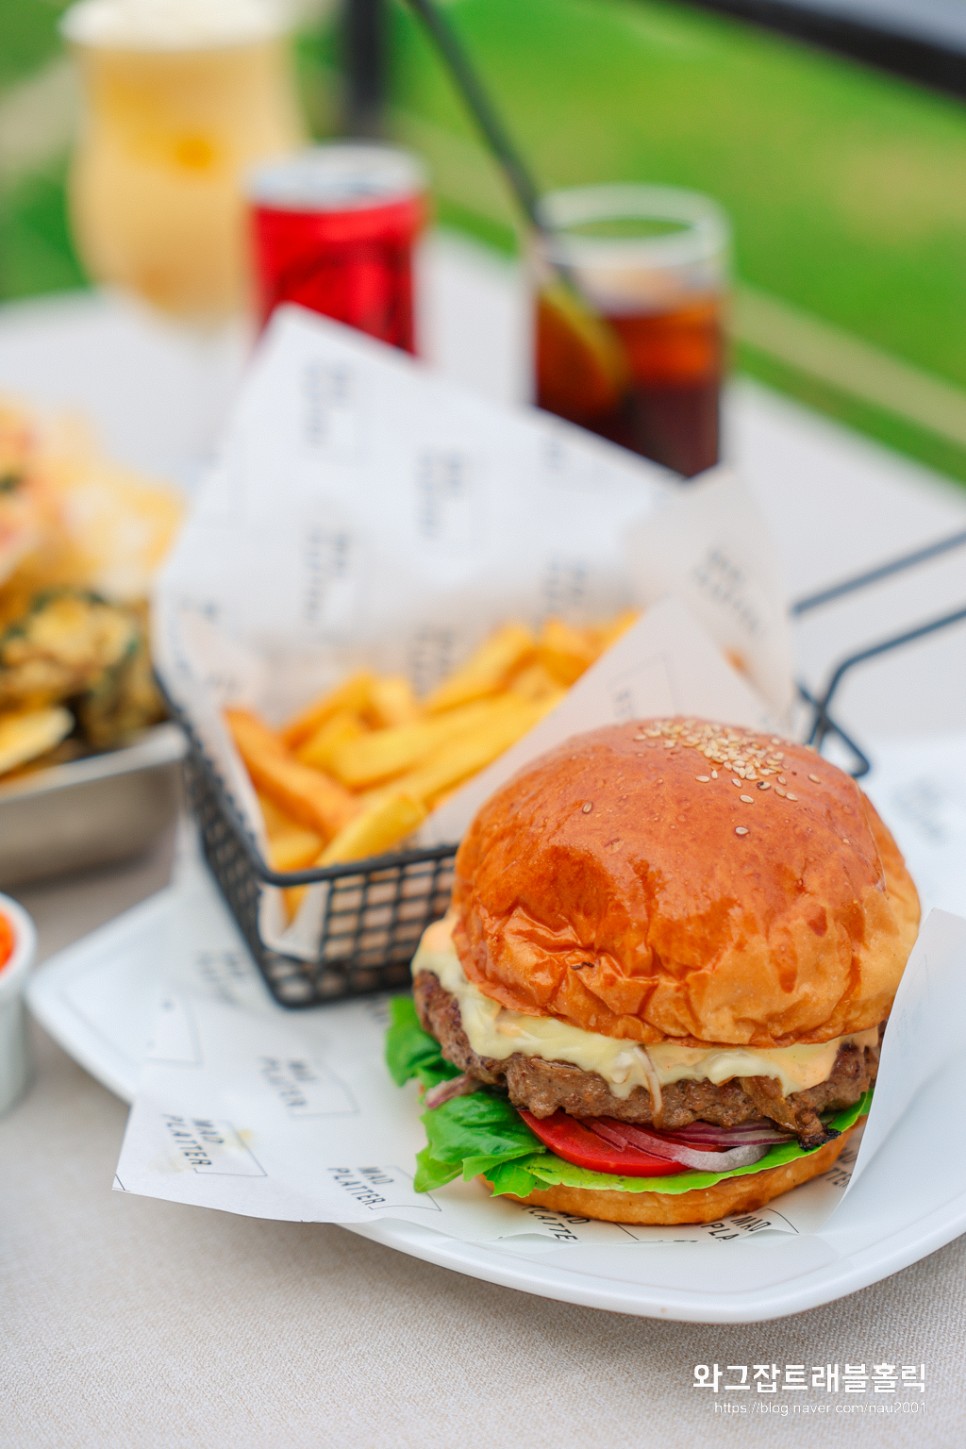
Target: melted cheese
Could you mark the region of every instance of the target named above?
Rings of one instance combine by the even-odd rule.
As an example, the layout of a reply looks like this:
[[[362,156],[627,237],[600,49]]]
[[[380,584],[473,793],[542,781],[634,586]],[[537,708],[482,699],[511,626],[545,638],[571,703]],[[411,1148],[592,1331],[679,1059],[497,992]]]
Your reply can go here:
[[[452,942],[452,918],[448,917],[427,929],[412,964],[413,973],[431,971],[459,1004],[463,1028],[473,1050],[480,1056],[504,1060],[516,1052],[550,1061],[562,1061],[602,1076],[615,1096],[626,1099],[636,1086],[644,1086],[658,1101],[661,1087],[683,1080],[707,1080],[717,1085],[738,1077],[764,1076],[778,1080],[785,1096],[815,1086],[830,1075],[840,1046],[850,1042],[861,1048],[877,1045],[877,1027],[823,1043],[764,1049],[729,1046],[693,1048],[665,1041],[647,1046],[590,1032],[550,1017],[535,1017],[503,1008],[468,981]]]

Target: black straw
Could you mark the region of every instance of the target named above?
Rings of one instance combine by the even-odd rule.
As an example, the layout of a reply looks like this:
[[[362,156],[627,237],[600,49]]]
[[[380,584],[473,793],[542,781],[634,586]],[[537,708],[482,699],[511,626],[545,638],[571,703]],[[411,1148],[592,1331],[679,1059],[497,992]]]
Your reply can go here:
[[[513,143],[480,78],[449,22],[432,0],[405,0],[421,20],[444,60],[482,136],[502,166],[511,189],[527,221],[540,233],[547,229],[540,215],[539,192],[533,177]]]

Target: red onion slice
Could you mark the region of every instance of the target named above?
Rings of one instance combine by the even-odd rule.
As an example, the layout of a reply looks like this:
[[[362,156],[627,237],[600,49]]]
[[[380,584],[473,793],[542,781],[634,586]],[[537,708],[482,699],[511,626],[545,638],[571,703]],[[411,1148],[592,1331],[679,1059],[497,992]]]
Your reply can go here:
[[[468,1074],[464,1073],[456,1077],[441,1082],[426,1092],[423,1101],[423,1105],[432,1110],[457,1097],[470,1094],[476,1091],[480,1085],[479,1081]]]
[[[666,1137],[631,1124],[619,1123],[609,1119],[584,1120],[583,1125],[589,1128],[604,1140],[617,1147],[635,1147],[654,1155],[698,1171],[720,1172],[753,1164],[765,1155],[766,1146],[744,1144],[721,1151],[702,1151],[671,1141]]]
[[[695,1122],[683,1128],[670,1130],[665,1134],[669,1139],[697,1147],[720,1147],[726,1149],[741,1145],[778,1145],[795,1141],[795,1137],[766,1119],[755,1122],[743,1123],[733,1127],[719,1127],[709,1123]]]

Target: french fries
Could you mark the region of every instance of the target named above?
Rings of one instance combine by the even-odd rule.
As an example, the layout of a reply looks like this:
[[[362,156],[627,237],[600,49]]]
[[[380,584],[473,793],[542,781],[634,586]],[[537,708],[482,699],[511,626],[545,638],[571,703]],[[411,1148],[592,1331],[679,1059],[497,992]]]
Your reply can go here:
[[[419,718],[421,712],[410,681],[402,676],[389,676],[375,680],[368,702],[366,713],[375,727],[382,728],[401,726]]]
[[[322,866],[365,858],[382,854],[416,830],[428,813],[427,804],[407,791],[393,791],[373,801],[359,814],[355,816],[329,844],[318,858],[316,864]]]
[[[510,623],[500,628],[483,643],[465,664],[448,677],[424,702],[428,713],[436,713],[496,693],[507,686],[515,670],[530,662],[536,653],[536,641],[531,630],[522,625]]]
[[[376,677],[368,671],[358,671],[329,693],[316,700],[291,720],[281,732],[281,738],[285,745],[294,750],[301,745],[334,715],[341,711],[361,712],[369,702]]]
[[[423,763],[435,750],[455,738],[485,724],[501,708],[502,700],[485,700],[455,708],[442,715],[426,718],[396,728],[374,731],[343,743],[334,753],[331,760],[331,770],[343,784],[354,790],[367,789]]]
[[[270,797],[258,792],[259,802],[262,812],[269,844],[269,862],[274,870],[284,872],[306,869],[314,864],[322,850],[324,841],[320,834],[305,827],[281,810]]]
[[[316,729],[294,752],[302,763],[324,770],[329,769],[333,757],[343,744],[364,734],[365,728],[358,714],[344,707],[338,711]]]
[[[225,718],[236,746],[254,785],[277,804],[279,808],[294,820],[328,839],[339,831],[358,810],[358,804],[348,792],[328,776],[303,764],[290,753],[281,739],[253,713],[236,709],[225,710]]]
[[[568,687],[578,679],[594,661],[600,651],[599,646],[592,630],[578,628],[558,619],[549,619],[544,626],[539,643],[539,659],[548,673],[561,684]]]
[[[440,797],[488,765],[531,728],[545,714],[555,701],[530,702],[513,697],[501,702],[501,710],[480,727],[455,737],[424,765],[402,776],[401,782],[407,789],[433,806]]]
[[[638,616],[628,611],[598,625],[576,626],[551,617],[537,633],[520,623],[508,623],[494,632],[424,700],[417,700],[407,679],[359,671],[309,705],[277,732],[248,709],[227,709],[225,719],[261,802],[271,866],[281,872],[365,859],[391,851],[415,831],[433,808],[517,741],[562,698],[567,689]],[[282,893],[290,916],[296,912],[307,888],[293,885]]]

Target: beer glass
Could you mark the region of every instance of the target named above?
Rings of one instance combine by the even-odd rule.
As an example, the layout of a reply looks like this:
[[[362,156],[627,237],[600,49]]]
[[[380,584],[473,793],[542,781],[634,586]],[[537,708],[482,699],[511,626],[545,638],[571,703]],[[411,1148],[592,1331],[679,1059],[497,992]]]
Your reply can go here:
[[[83,261],[94,280],[129,289],[165,311],[196,320],[218,320],[242,306],[247,288],[248,238],[241,179],[253,164],[289,152],[302,142],[303,130],[289,67],[289,38],[276,10],[194,0],[192,15],[176,0],[170,7],[127,0],[84,0],[67,12],[62,27],[78,61],[85,102],[83,123],[69,178],[69,202],[74,236]]]

